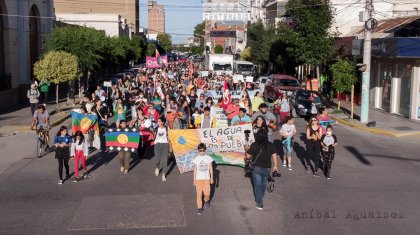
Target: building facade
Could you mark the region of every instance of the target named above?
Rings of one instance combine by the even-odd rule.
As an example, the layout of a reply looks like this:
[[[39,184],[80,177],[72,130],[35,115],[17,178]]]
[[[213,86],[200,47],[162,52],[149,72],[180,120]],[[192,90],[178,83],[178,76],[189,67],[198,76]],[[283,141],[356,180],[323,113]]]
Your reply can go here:
[[[54,4],[52,0],[0,0],[0,111],[6,111],[21,104],[27,104],[26,92],[29,87],[30,82],[33,72],[33,65],[39,58],[46,49],[46,37],[52,30],[54,15]]]
[[[58,22],[62,22],[67,24],[76,25],[93,28],[97,30],[104,31],[106,35],[111,37],[126,36],[130,36],[130,29],[127,20],[120,15],[114,14],[98,13],[86,14],[64,13],[56,13],[56,19]]]
[[[165,14],[164,7],[163,5],[159,5],[156,1],[149,1],[148,4],[148,33],[151,34],[160,34],[165,33]]]
[[[372,42],[372,56],[370,82],[370,107],[382,110],[389,113],[396,114],[411,119],[420,120],[420,38],[417,36],[420,35],[420,16],[413,17],[397,18],[383,21],[379,21],[378,27],[374,30]],[[361,57],[363,54],[363,39],[354,39],[352,44],[352,55]]]
[[[69,1],[55,1],[55,13],[59,15],[67,13],[78,14],[106,14],[119,15],[123,18],[127,20],[128,29],[130,34],[139,32],[139,0],[91,0],[87,1],[83,0],[73,0]]]

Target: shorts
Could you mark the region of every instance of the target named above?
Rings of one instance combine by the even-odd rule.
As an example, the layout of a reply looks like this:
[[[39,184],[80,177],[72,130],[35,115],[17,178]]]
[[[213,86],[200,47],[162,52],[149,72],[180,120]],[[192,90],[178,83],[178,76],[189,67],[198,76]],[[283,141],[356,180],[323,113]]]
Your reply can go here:
[[[42,128],[42,129],[46,130],[46,123],[41,123],[43,124],[37,124],[37,128],[38,130]]]
[[[288,138],[287,138],[283,140],[282,139],[283,146],[284,146],[286,150],[285,152],[290,154],[291,152],[292,154],[292,138],[290,137]]]

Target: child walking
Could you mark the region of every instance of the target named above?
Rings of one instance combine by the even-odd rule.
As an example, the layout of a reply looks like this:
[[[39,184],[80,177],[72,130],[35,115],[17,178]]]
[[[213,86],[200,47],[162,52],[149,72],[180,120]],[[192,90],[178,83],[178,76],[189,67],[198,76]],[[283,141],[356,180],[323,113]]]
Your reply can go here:
[[[212,165],[213,159],[209,156],[205,154],[206,149],[206,145],[204,143],[200,143],[198,146],[199,155],[193,160],[194,164],[194,176],[193,183],[196,187],[197,205],[198,210],[196,214],[201,215],[203,210],[203,193],[204,195],[204,207],[209,209],[210,205],[210,185],[214,183],[213,176],[213,167]]]
[[[74,161],[74,165],[75,177],[74,182],[78,182],[80,180],[79,173],[79,161],[81,162],[83,169],[84,173],[83,174],[83,178],[87,178],[88,177],[86,165],[86,158],[89,154],[88,145],[86,141],[84,141],[84,136],[82,132],[81,131],[77,131],[74,136],[74,140],[71,146],[71,152],[70,154],[72,158],[73,156]]]
[[[332,162],[334,158],[335,154],[335,150],[334,149],[337,145],[337,139],[335,135],[332,133],[333,129],[331,125],[327,125],[326,132],[321,138],[322,153],[321,154],[323,158],[323,160],[325,172],[327,179],[331,179],[330,174]]]
[[[280,130],[280,134],[282,138],[282,143],[285,149],[284,153],[283,162],[283,166],[286,166],[286,162],[289,170],[292,170],[291,161],[291,156],[293,148],[292,143],[292,139],[296,134],[296,128],[294,124],[294,120],[292,116],[286,116],[283,124]]]

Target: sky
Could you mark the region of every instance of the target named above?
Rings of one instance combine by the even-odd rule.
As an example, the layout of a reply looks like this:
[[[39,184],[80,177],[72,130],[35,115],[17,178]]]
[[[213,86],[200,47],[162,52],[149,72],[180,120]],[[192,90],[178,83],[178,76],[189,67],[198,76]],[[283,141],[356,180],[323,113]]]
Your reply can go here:
[[[157,4],[165,5],[165,18],[166,23],[165,28],[166,33],[170,34],[172,38],[173,43],[177,44],[180,43],[186,43],[188,38],[193,36],[193,32],[194,28],[197,24],[202,22],[202,8],[201,10],[202,0],[157,0]],[[144,27],[147,28],[147,4],[148,0],[140,0],[140,27]],[[199,7],[193,7],[195,6],[201,6]]]

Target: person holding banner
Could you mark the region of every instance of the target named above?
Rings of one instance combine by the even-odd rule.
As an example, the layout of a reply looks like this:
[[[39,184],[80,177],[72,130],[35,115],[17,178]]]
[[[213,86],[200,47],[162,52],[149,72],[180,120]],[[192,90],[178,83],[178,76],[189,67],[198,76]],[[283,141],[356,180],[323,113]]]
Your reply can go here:
[[[247,115],[246,114],[246,109],[244,108],[240,108],[239,111],[238,115],[237,115],[232,119],[231,126],[241,125],[245,124],[250,123],[252,122],[251,118]]]
[[[121,168],[120,167],[120,171],[124,174],[127,174],[128,172],[131,159],[131,152],[127,151],[125,151],[122,149],[118,152],[117,156],[119,160]],[[120,127],[123,129],[127,128],[126,127],[126,120],[121,120],[120,123]]]
[[[255,197],[256,207],[259,210],[263,210],[263,201],[265,193],[267,186],[268,179],[270,175],[270,170],[273,161],[273,172],[278,172],[277,163],[277,157],[276,148],[273,143],[268,141],[268,128],[266,127],[264,128],[260,128],[255,135],[255,142],[251,144],[249,148],[246,153],[246,158],[251,159],[255,168],[252,172],[252,180],[254,188],[253,187]]]
[[[196,188],[197,204],[197,215],[201,215],[203,211],[203,193],[204,195],[204,207],[209,209],[210,205],[210,185],[214,183],[213,174],[213,159],[209,156],[205,154],[206,150],[206,146],[204,143],[200,143],[198,146],[199,155],[193,159],[194,167],[194,173],[193,184]]]

